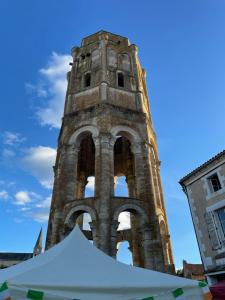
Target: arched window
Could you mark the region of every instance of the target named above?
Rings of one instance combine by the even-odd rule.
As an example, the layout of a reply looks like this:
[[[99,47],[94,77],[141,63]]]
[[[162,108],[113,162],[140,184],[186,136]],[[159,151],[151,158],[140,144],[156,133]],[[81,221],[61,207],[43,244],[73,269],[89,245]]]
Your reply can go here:
[[[118,72],[117,74],[117,78],[118,86],[120,87],[124,87],[124,76],[122,72]]]
[[[90,73],[86,73],[85,75],[84,82],[85,87],[89,87],[91,84],[91,74]]]

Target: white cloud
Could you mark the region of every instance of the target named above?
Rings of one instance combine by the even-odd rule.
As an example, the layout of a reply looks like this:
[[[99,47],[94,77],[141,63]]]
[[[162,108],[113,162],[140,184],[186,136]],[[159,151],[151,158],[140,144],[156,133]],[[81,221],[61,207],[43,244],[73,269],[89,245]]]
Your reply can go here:
[[[130,219],[130,213],[128,212],[124,212],[120,213],[118,220],[120,223],[119,225],[118,230],[122,230],[129,229],[131,228]]]
[[[27,139],[24,137],[19,133],[11,132],[7,131],[3,133],[3,142],[5,145],[14,146],[19,144],[25,141]]]
[[[36,205],[36,207],[41,208],[49,208],[51,204],[51,196],[48,197]]]
[[[45,212],[37,212],[33,213],[32,217],[33,217],[34,220],[40,223],[42,223],[47,222],[49,217],[49,212],[47,211],[43,211]]]
[[[85,197],[93,197],[94,195],[95,181],[95,177],[91,176],[87,178],[88,183],[87,183],[85,191]]]
[[[0,200],[7,200],[9,197],[8,192],[5,190],[1,190],[0,193]]]
[[[71,60],[71,55],[63,55],[53,52],[46,66],[39,70],[40,77],[37,86],[29,83],[25,83],[25,87],[28,93],[34,93],[35,91],[37,97],[41,98],[45,98],[45,100],[40,107],[37,107],[36,114],[41,125],[47,125],[51,127],[58,128],[61,126],[61,119],[63,115],[63,110],[64,106],[67,83],[66,75],[70,68],[69,63]]]
[[[39,146],[37,147],[32,147],[26,150],[25,155],[22,159],[23,168],[24,168],[34,176],[38,179],[42,186],[46,188],[51,188],[53,183],[53,168],[52,168],[55,163],[56,154],[56,150],[55,149],[50,147]]]
[[[27,191],[20,191],[16,193],[15,196],[15,200],[14,204],[23,206],[32,201],[30,197],[30,193]]]
[[[45,87],[41,81],[38,85],[34,85],[29,83],[25,83],[25,88],[27,93],[30,94],[36,93],[38,97],[41,97],[46,98],[48,95],[47,90],[46,92]]]
[[[88,180],[87,178],[88,182],[86,186],[86,188],[91,189],[89,190],[94,190],[95,184],[95,177],[92,176],[88,177]]]
[[[24,206],[29,203],[31,202],[40,200],[42,197],[38,194],[34,192],[25,190],[21,190],[15,194],[15,200],[14,204]],[[19,210],[24,211],[31,209],[27,207],[24,207]]]

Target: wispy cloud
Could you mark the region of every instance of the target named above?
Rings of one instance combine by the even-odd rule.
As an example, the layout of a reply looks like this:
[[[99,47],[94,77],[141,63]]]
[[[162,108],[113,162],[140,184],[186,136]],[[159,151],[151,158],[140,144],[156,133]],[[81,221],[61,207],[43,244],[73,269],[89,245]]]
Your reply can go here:
[[[36,205],[36,207],[41,208],[49,208],[51,203],[51,196],[48,197]]]
[[[12,146],[18,146],[16,145],[20,144],[26,140],[26,138],[24,137],[19,133],[7,131],[6,130],[3,134],[3,142],[5,145]]]
[[[1,190],[0,193],[0,200],[7,200],[9,197],[9,195],[7,191],[5,190]]]
[[[48,221],[49,212],[51,201],[51,196],[45,197],[45,198],[38,194],[32,191],[25,190],[21,190],[15,194],[15,198],[13,204],[18,206],[18,210],[17,210],[20,214],[19,213],[18,218],[24,221],[26,218],[31,219],[36,222],[43,223],[47,221]]]
[[[70,68],[69,63],[71,60],[71,55],[64,55],[53,52],[50,57],[47,65],[39,70],[39,80],[37,84],[26,83],[25,87],[28,93],[35,93],[40,100],[44,98],[44,100],[36,109],[36,115],[41,125],[47,125],[54,128],[59,128],[61,124],[61,120],[63,113],[67,83],[66,75]]]
[[[55,162],[56,155],[56,151],[55,149],[50,147],[39,146],[37,147],[32,147],[26,150],[25,153],[24,157],[22,159],[22,164],[24,169],[37,178],[43,187],[47,188],[51,188],[53,183],[53,166]]]
[[[32,218],[37,222],[42,223],[47,222],[49,217],[49,212],[47,211],[43,211],[45,212],[35,212],[32,214]]]
[[[16,154],[14,153],[16,152],[10,149],[5,148],[4,150],[3,148],[2,155],[3,159],[8,159],[6,160],[11,159],[14,157],[15,157]]]

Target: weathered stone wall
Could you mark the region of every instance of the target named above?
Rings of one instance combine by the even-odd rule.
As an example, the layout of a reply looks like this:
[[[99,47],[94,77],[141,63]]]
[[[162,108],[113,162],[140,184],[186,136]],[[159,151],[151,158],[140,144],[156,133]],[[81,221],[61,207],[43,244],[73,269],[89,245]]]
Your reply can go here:
[[[173,259],[162,191],[156,140],[147,103],[147,93],[145,83],[145,72],[141,69],[137,56],[137,46],[129,44],[128,39],[105,32],[100,32],[83,40],[82,47],[73,49],[73,66],[69,76],[65,113],[59,139],[59,143],[55,168],[55,178],[52,202],[47,237],[47,248],[60,241],[72,229],[82,213],[87,212],[91,217],[91,233],[85,232],[86,236],[94,241],[95,245],[108,254],[115,257],[117,250],[117,243],[123,239],[128,239],[133,256],[134,265],[161,271],[174,272]],[[114,177],[124,175],[128,185],[129,197],[114,197]],[[120,213],[125,211],[131,212],[131,229],[118,231],[118,218]],[[95,176],[95,197],[85,198],[84,192],[88,176]],[[91,81],[89,86],[84,86],[85,74],[90,71]]]

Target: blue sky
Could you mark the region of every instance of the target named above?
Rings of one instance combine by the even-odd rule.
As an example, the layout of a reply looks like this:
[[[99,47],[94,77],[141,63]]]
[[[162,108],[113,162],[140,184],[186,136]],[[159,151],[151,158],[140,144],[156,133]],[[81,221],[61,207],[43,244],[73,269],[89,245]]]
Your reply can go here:
[[[3,0],[0,4],[0,28],[1,46],[0,65],[1,99],[0,122],[0,216],[1,235],[0,251],[31,251],[41,226],[46,230],[47,218],[51,193],[52,177],[52,166],[54,162],[65,89],[65,74],[68,69],[70,50],[73,46],[80,44],[82,38],[102,29],[126,36],[139,47],[139,57],[143,66],[147,72],[147,80],[151,109],[158,140],[160,158],[162,162],[161,171],[165,198],[176,266],[180,268],[183,258],[193,263],[200,261],[198,250],[186,198],[178,183],[180,178],[205,161],[225,148],[224,130],[225,90],[225,2],[221,0],[181,0],[99,1],[63,1],[47,0],[31,1],[25,0],[19,1]]]

